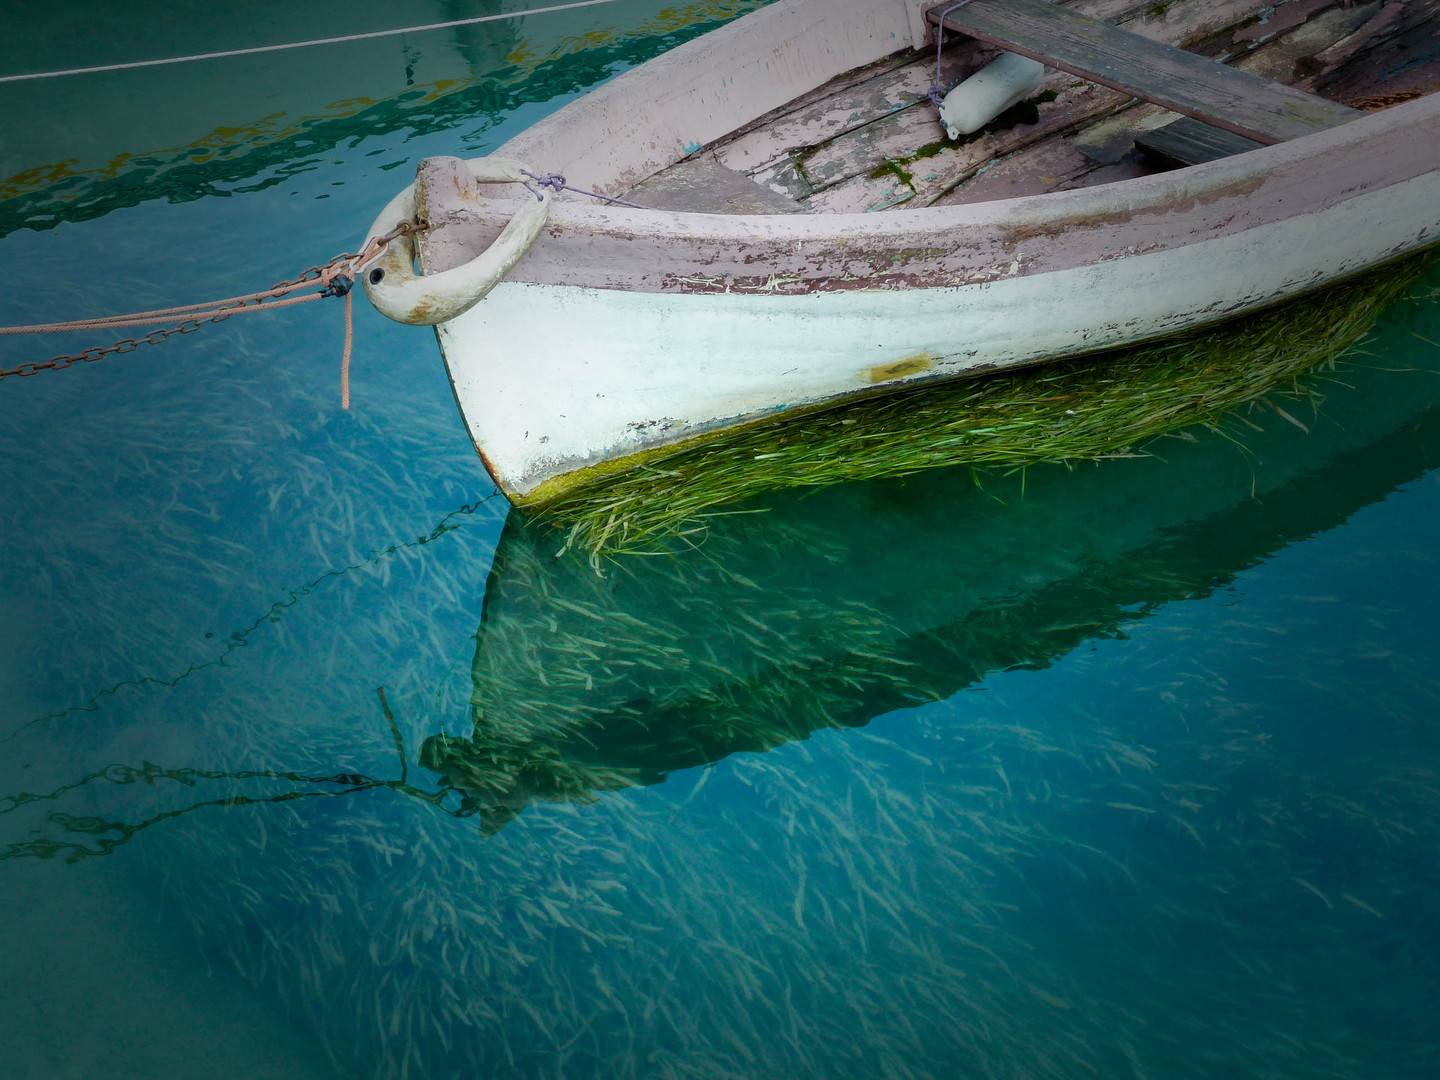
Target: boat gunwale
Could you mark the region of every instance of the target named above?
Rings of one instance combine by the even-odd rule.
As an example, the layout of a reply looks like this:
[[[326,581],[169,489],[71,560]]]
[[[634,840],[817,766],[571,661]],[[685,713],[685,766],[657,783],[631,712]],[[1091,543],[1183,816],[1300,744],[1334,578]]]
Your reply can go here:
[[[1027,239],[1050,239],[1045,249],[1026,244],[1027,259],[1039,262],[1018,272],[1041,272],[1068,230],[1116,229],[1136,219],[1153,219],[1200,205],[1212,226],[1193,219],[1187,236],[1157,244],[1162,247],[1299,216],[1435,170],[1437,164],[1424,148],[1440,139],[1440,94],[1431,94],[1307,136],[1185,168],[1099,185],[984,202],[860,213],[764,215],[716,214],[603,205],[573,197],[553,201],[549,221],[532,251],[509,274],[510,281],[651,292],[714,292],[717,280],[692,280],[638,254],[686,253],[683,262],[708,259],[722,277],[764,280],[789,271],[766,263],[787,252],[789,262],[819,263],[805,275],[804,292],[833,276],[825,258],[897,260],[865,278],[835,284],[846,289],[929,287],[945,283],[904,280],[943,253],[1013,251]],[[1324,163],[1299,199],[1291,186],[1265,216],[1240,213],[1255,206],[1254,194],[1276,175],[1302,173],[1309,162]],[[621,281],[614,261],[568,259],[564,252],[602,238],[635,248],[634,264],[645,272]],[[477,237],[507,220],[521,202],[507,198],[485,198],[467,208],[466,219],[477,227]],[[1079,261],[1090,262],[1120,257],[1120,253],[1100,250]],[[1411,168],[1396,171],[1396,155],[1410,159]]]
[[[681,239],[755,239],[758,233],[767,237],[807,239],[853,234],[902,236],[914,232],[933,232],[937,223],[945,227],[999,223],[1018,216],[1018,208],[1059,207],[1062,211],[1042,220],[1061,220],[1071,204],[1110,203],[1119,192],[1143,194],[1145,201],[1134,208],[1137,212],[1174,202],[1173,193],[1203,183],[1193,192],[1194,198],[1243,176],[1264,175],[1293,160],[1329,155],[1336,149],[1387,133],[1390,127],[1440,119],[1440,92],[1436,92],[1313,134],[1207,162],[1105,184],[965,204],[900,207],[874,212],[771,214],[727,214],[599,204],[582,196],[565,196],[552,202],[549,229],[571,226],[594,232],[611,226],[628,234],[641,235],[636,226],[650,226],[648,235]],[[494,199],[495,207],[503,212],[522,204],[520,199]]]
[[[919,33],[930,32],[924,13],[944,4],[931,0],[779,0],[658,55],[560,108],[494,150],[494,154],[527,160],[539,173],[558,168],[577,184],[611,197],[691,156],[701,155],[769,114],[779,113],[834,81],[908,52]],[[1253,175],[1285,165],[1296,155],[1350,154],[1350,147],[1396,123],[1414,122],[1414,114],[1440,109],[1440,94],[1433,93],[1331,128],[1216,161],[1101,185],[951,206],[899,206],[876,212],[731,214],[623,207],[564,192],[551,208],[551,233],[567,227],[588,235],[602,232],[661,241],[811,241],[862,235],[878,240],[965,226],[998,224],[1013,216],[1040,212],[1046,222],[1096,212],[1085,208],[1093,199],[1096,207],[1124,199],[1145,201],[1147,208],[1188,196],[1183,187],[1196,183],[1224,185],[1223,174]],[[831,70],[813,87],[803,83],[817,72],[775,76],[769,93],[747,101],[750,108],[786,89],[789,96],[754,116],[704,82],[716,78],[732,84],[748,66],[768,70],[783,57],[803,68],[806,58],[793,55],[820,42]],[[684,105],[705,115],[685,125],[719,127],[681,145],[673,99],[684,99]],[[885,19],[890,27],[884,48],[875,49]],[[1106,4],[1065,3],[1079,11]],[[507,192],[502,202],[513,211],[516,201]],[[624,147],[644,143],[631,154]]]

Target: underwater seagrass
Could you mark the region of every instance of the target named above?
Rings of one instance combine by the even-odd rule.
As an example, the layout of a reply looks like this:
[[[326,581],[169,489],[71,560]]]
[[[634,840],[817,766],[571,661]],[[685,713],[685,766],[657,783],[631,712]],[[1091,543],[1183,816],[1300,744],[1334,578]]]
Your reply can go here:
[[[462,808],[492,834],[533,802],[590,802],[604,793],[661,782],[672,772],[808,738],[814,731],[862,726],[887,711],[948,697],[995,671],[1048,664],[1086,640],[1118,634],[1120,626],[1171,601],[1206,594],[1291,540],[1329,527],[1425,469],[1404,444],[1440,438],[1428,377],[1409,396],[1377,397],[1357,380],[1307,432],[1278,410],[1256,417],[1265,437],[1263,469],[1223,438],[1177,443],[1174,463],[1152,455],[1115,466],[997,477],[981,492],[963,469],[929,471],[908,481],[903,505],[890,508],[886,484],[859,482],[811,494],[781,493],[752,504],[765,513],[713,517],[705,542],[656,557],[628,556],[607,561],[602,575],[574,551],[557,553],[555,533],[516,509],[509,514],[487,584],[472,669],[472,733],[431,735],[422,746],[418,762],[462,795]],[[913,587],[920,566],[927,588]]]
[[[708,543],[671,557],[614,559],[602,575],[517,514],[507,521],[479,614],[467,710],[395,717],[408,744],[454,720],[476,725],[440,743],[455,757],[432,803],[392,786],[185,814],[129,849],[164,918],[189,929],[211,963],[277,995],[349,1076],[526,1078],[968,1076],[990,1080],[1066,1080],[1077,1075],[1310,1080],[1424,1075],[1404,1057],[1433,1027],[1425,932],[1440,814],[1439,781],[1384,739],[1348,772],[1319,768],[1273,733],[1285,719],[1204,677],[1202,643],[1134,629],[1177,599],[1203,596],[1283,545],[1340,523],[1440,461],[1440,380],[1377,368],[1359,371],[1308,435],[1274,412],[1256,414],[1252,458],[1210,433],[1173,444],[1171,455],[1031,473],[973,487],[964,469],[765,498],[767,512],[716,519]],[[394,744],[372,686],[313,723],[296,723],[303,680],[289,660],[245,683],[238,667],[219,706],[193,720],[206,754],[279,763],[300,777],[393,776]],[[1133,631],[1117,676],[1143,707],[1007,708],[1002,697],[1034,669]],[[341,656],[382,620],[416,651],[452,582],[421,576],[378,611],[325,629]],[[189,787],[101,784],[96,799],[191,798]],[[254,791],[254,780],[206,779],[207,799]],[[1339,985],[1366,999],[1347,1015],[1320,989]],[[1183,715],[1158,705],[1159,695],[1188,677]],[[499,831],[440,812],[465,801]],[[1378,938],[1416,957],[1412,969],[1389,964]],[[661,785],[653,781],[700,759],[717,763]],[[987,673],[1005,671],[981,694],[954,693]],[[436,779],[411,765],[409,783],[432,790]],[[1368,1039],[1378,1016],[1393,1041]],[[1171,649],[1186,660],[1149,670]],[[859,727],[896,708],[890,724]]]
[[[565,534],[564,542],[596,557],[702,529],[714,514],[759,494],[795,487],[821,487],[855,480],[902,476],[942,466],[1014,469],[1148,452],[1152,441],[1198,423],[1237,433],[1246,425],[1239,413],[1263,405],[1279,411],[1281,399],[1314,406],[1321,398],[1314,382],[1301,377],[1323,368],[1365,335],[1383,309],[1404,295],[1440,258],[1430,250],[1273,309],[1212,327],[1124,349],[1013,372],[974,377],[909,389],[774,423],[752,424],[710,435],[689,446],[574,490],[545,507],[540,516]]]
[[[242,663],[205,672],[224,691],[181,715],[197,749],[165,764],[233,774],[124,783],[116,773],[4,814],[11,836],[66,827],[50,808],[139,824],[183,799],[208,805],[157,824],[124,850],[162,918],[218,968],[275,995],[350,1077],[891,1077],[1066,1080],[1079,1075],[1314,1080],[1423,1077],[1436,1045],[1433,899],[1440,828],[1440,779],[1413,747],[1440,713],[1428,660],[1419,650],[1387,657],[1418,695],[1397,720],[1375,684],[1345,684],[1322,664],[1335,652],[1276,652],[1266,686],[1315,684],[1363,730],[1368,753],[1344,763],[1309,753],[1317,716],[1291,714],[1296,695],[1226,684],[1205,670],[1222,650],[1175,600],[1205,596],[1285,545],[1332,528],[1432,470],[1440,455],[1436,369],[1386,371],[1405,323],[1387,319],[1380,364],[1356,369],[1304,432],[1270,408],[1253,412],[1249,455],[1210,431],[1166,443],[1166,455],[992,477],[978,490],[964,469],[756,498],[748,514],[712,518],[707,543],[665,556],[607,560],[603,573],[517,514],[508,519],[478,613],[479,581],[428,563],[439,546],[417,547],[407,584],[358,592],[294,651],[249,649]],[[391,730],[361,646],[382,633],[386,659],[463,650],[461,703],[426,710],[423,694],[395,697]],[[443,776],[395,763],[398,729],[409,746],[438,733],[452,757]],[[1268,641],[1276,627],[1243,605],[1225,610],[1214,637]],[[1093,647],[1112,654],[1078,702],[1065,699]],[[214,800],[303,789],[320,795],[219,807]],[[430,646],[440,612],[458,613],[454,636]],[[261,767],[302,779],[236,778]],[[1028,672],[1066,660],[1063,678]],[[654,783],[699,760],[716,765]]]

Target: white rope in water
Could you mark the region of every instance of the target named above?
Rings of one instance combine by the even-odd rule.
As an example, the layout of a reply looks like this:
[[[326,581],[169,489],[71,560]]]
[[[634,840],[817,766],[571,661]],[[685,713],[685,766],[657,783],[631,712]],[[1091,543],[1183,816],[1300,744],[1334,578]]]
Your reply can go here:
[[[569,3],[402,28],[362,33],[298,42],[238,49],[176,57],[52,71],[0,76],[0,84],[84,74],[134,69],[273,52],[424,32],[551,13],[617,2],[617,0],[574,0]]]

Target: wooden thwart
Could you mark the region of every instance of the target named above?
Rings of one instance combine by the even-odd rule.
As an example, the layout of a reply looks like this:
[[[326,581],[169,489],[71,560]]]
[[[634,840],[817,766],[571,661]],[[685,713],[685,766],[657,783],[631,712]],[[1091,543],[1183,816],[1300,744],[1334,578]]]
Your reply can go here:
[[[944,27],[1037,60],[1087,80],[1146,100],[1162,107],[1263,144],[1279,143],[1336,126],[1365,115],[1355,110],[1104,23],[1045,0],[972,0],[944,17]],[[929,10],[927,18],[938,25],[945,5]]]
[[[704,213],[769,215],[800,212],[802,208],[794,199],[786,197],[723,165],[707,155],[684,161],[636,186],[624,195],[625,201],[652,208]]]
[[[1261,145],[1255,141],[1183,116],[1164,126],[1136,137],[1134,145],[1160,158],[1164,163],[1181,166],[1194,165],[1257,149]]]

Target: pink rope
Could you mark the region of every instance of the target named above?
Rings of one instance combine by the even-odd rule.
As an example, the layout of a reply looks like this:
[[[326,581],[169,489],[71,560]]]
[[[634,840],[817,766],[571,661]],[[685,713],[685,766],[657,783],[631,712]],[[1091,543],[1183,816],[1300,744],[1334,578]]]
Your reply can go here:
[[[349,373],[352,349],[353,333],[352,329],[353,289],[345,293],[345,334],[341,376],[342,409],[348,412],[350,405]]]
[[[282,282],[266,290],[223,299],[103,317],[32,325],[0,327],[0,335],[42,334],[139,327],[173,321],[177,316],[185,316],[179,328],[153,331],[142,342],[127,339],[107,348],[88,349],[78,356],[60,356],[43,363],[33,362],[8,371],[0,370],[0,378],[29,375],[45,369],[61,369],[79,361],[94,361],[111,352],[130,351],[139,344],[157,343],[177,332],[188,332],[206,321],[217,322],[235,315],[308,303],[332,295],[345,296],[345,336],[341,375],[342,409],[350,409],[349,373],[353,344],[353,288],[365,266],[379,255],[390,241],[411,231],[414,225],[406,221],[387,234],[371,238],[360,253],[339,255],[323,266],[313,266],[293,280]],[[296,290],[318,286],[318,291],[301,296],[287,296]]]

